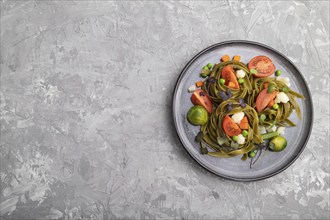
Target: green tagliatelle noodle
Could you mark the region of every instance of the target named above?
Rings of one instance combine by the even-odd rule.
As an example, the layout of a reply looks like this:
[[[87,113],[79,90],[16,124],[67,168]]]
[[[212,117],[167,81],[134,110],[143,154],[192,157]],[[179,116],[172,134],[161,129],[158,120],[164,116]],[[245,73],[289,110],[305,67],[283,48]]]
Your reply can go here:
[[[214,151],[207,154],[215,157],[226,158],[241,155],[243,155],[242,159],[247,159],[247,153],[256,148],[256,145],[262,143],[263,139],[259,132],[259,125],[268,126],[296,126],[289,118],[294,109],[299,118],[301,119],[301,112],[298,104],[294,98],[304,98],[303,96],[287,87],[288,86],[274,77],[258,78],[250,74],[249,70],[244,63],[236,61],[228,61],[213,65],[213,70],[204,70],[201,72],[210,75],[204,82],[202,89],[208,94],[213,104],[214,109],[210,116],[208,122],[200,128],[203,135],[202,148],[205,144]],[[240,145],[236,144],[230,144],[234,142],[231,137],[227,135],[223,130],[222,123],[226,115],[232,115],[239,112],[243,112],[248,119],[249,125],[248,133],[244,144]],[[265,87],[265,83],[273,84],[277,91],[282,91],[286,90],[286,93],[289,98],[289,102],[279,104],[279,108],[276,110],[268,108],[258,113],[255,109],[255,102],[258,95]],[[239,89],[233,89],[220,83],[221,71],[227,65],[231,65],[236,70],[242,70],[246,73],[244,80]],[[227,92],[230,88],[232,96],[228,99],[224,100],[218,92]],[[246,105],[242,108],[238,100],[241,98],[245,100]],[[266,120],[260,121],[258,117],[262,114],[266,116]],[[232,106],[228,109],[229,102]]]
[[[263,125],[292,126],[296,126],[289,118],[294,109],[299,119],[303,118],[302,117],[300,108],[295,98],[305,98],[302,95],[288,88],[286,84],[278,80],[274,77],[258,78],[250,76],[250,80],[252,81],[252,85],[253,91],[252,95],[247,98],[247,103],[255,109],[255,101],[257,97],[261,90],[265,88],[265,83],[273,84],[276,91],[282,91],[286,88],[289,90],[285,93],[289,98],[289,103],[283,103],[279,104],[279,109],[275,110],[267,108],[257,114],[259,115],[263,114],[267,116],[267,120],[260,123]]]
[[[209,71],[210,78],[214,77],[216,81],[215,83],[209,83],[208,79],[203,85],[202,90],[207,91],[213,103],[218,104],[220,104],[223,100],[219,95],[220,90],[221,91],[225,91],[231,88],[228,87],[228,86],[220,84],[219,80],[221,77],[221,70],[227,65],[231,65],[234,69],[239,70],[243,70],[248,75],[249,71],[245,64],[241,62],[235,61],[226,61],[228,62],[224,62],[217,64],[215,64],[213,68],[214,69]],[[251,94],[252,90],[252,86],[249,78],[245,77],[244,83],[240,85],[240,89],[231,89],[233,96],[230,98],[235,99],[242,98],[246,97],[247,94]]]
[[[201,127],[201,131],[203,132],[205,142],[215,151],[207,154],[217,157],[231,157],[244,154],[254,149],[254,143],[261,143],[262,139],[258,129],[258,124],[259,122],[257,112],[251,107],[247,105],[243,109],[239,104],[237,100],[228,100],[221,103],[217,108],[211,115],[209,120],[207,124]],[[234,148],[227,143],[233,139],[224,133],[222,126],[222,122],[224,117],[228,114],[231,115],[239,112],[244,112],[248,119],[251,124],[251,129],[248,130],[248,135],[247,135],[245,143],[237,148]],[[219,138],[230,140],[228,142],[220,146],[218,142]],[[227,108],[228,102],[233,102],[233,109],[227,112]]]

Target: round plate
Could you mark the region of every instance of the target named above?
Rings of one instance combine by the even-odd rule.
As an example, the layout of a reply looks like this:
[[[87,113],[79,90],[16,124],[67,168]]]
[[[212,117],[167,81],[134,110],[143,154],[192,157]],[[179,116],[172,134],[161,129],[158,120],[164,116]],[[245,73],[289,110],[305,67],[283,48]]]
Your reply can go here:
[[[173,114],[175,126],[179,137],[183,145],[190,155],[202,166],[208,170],[222,177],[233,180],[242,181],[254,181],[264,179],[276,175],[291,165],[299,156],[303,150],[309,138],[311,132],[313,119],[313,110],[311,96],[306,82],[296,66],[286,57],[282,54],[274,49],[259,43],[248,41],[227,41],[210,46],[205,49],[192,58],[183,70],[179,77],[174,91],[173,100]],[[186,115],[192,104],[190,99],[191,95],[187,90],[191,85],[200,80],[199,74],[203,66],[210,62],[213,63],[219,63],[219,58],[225,54],[232,56],[240,54],[242,63],[247,63],[254,57],[258,55],[264,55],[271,58],[277,69],[283,70],[281,76],[290,78],[291,84],[290,88],[304,95],[306,99],[296,99],[302,111],[302,120],[299,120],[294,111],[291,115],[290,119],[298,125],[295,127],[287,128],[284,135],[288,141],[288,146],[284,151],[276,153],[268,151],[250,168],[250,160],[242,161],[240,156],[229,158],[217,158],[200,154],[200,150],[199,143],[194,141],[195,137],[199,131],[200,127],[191,125],[187,120]]]

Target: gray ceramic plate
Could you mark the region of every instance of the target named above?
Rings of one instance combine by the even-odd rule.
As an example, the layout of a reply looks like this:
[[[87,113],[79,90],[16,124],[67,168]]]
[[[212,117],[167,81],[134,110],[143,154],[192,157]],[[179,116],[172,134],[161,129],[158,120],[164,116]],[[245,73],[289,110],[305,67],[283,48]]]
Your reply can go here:
[[[313,110],[311,96],[307,85],[303,77],[295,65],[281,53],[265,45],[259,43],[247,41],[227,41],[210,46],[199,53],[189,62],[183,70],[178,80],[174,91],[173,100],[173,114],[175,126],[179,137],[184,147],[195,160],[202,166],[208,170],[224,178],[240,181],[254,181],[264,179],[270,177],[279,173],[291,165],[299,156],[303,150],[307,142],[311,132],[313,119]],[[200,154],[199,145],[194,139],[199,130],[199,126],[193,126],[189,124],[186,118],[187,113],[192,104],[190,100],[191,94],[187,92],[188,87],[200,79],[199,74],[203,66],[209,62],[214,63],[218,63],[220,57],[225,54],[232,56],[237,54],[241,56],[241,62],[248,63],[250,59],[258,55],[264,55],[271,58],[277,69],[282,70],[282,76],[291,78],[291,88],[305,96],[305,100],[297,99],[302,111],[303,119],[300,121],[293,111],[290,119],[298,125],[293,128],[287,128],[284,135],[288,141],[288,147],[283,151],[278,153],[268,152],[250,169],[249,161],[241,161],[240,156],[226,159],[222,159]]]

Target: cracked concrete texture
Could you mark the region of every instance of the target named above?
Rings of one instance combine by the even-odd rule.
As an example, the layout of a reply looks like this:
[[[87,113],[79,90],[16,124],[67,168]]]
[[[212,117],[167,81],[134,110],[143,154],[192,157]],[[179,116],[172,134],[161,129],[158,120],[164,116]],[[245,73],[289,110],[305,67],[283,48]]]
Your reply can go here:
[[[152,1],[1,1],[1,116],[1,217],[16,219],[116,219],[120,218],[203,219],[329,219],[329,11],[329,1],[180,1],[176,2]],[[263,181],[248,183],[234,182],[217,177],[201,168],[184,150],[176,136],[171,114],[172,93],[177,77],[184,66],[197,52],[214,43],[234,39],[246,39],[266,44],[277,49],[289,57],[299,68],[308,82],[313,96],[315,115],[314,127],[309,143],[300,158],[289,168],[279,175]]]

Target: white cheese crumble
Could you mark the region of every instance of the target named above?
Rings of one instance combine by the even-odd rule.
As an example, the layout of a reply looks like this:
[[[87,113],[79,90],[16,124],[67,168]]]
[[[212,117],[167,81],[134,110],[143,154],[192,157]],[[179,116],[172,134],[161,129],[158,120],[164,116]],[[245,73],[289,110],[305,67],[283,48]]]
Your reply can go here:
[[[237,78],[244,78],[246,73],[244,72],[246,71],[241,70],[237,70],[236,73]]]
[[[277,126],[275,125],[272,127],[269,126],[265,129],[269,132],[275,132],[277,128]]]
[[[188,92],[192,93],[196,91],[196,86],[195,85],[191,85],[188,89]]]
[[[277,130],[278,133],[282,135],[285,133],[285,127],[278,127]]]
[[[238,137],[237,142],[237,143],[241,145],[245,143],[245,137],[241,134],[240,134],[236,137]]]
[[[289,97],[283,92],[279,92],[281,93],[278,93],[275,99],[275,103],[287,103],[289,101]]]
[[[260,134],[264,134],[267,133],[266,128],[263,126],[259,126],[259,130]]]
[[[235,123],[239,124],[244,117],[245,114],[243,112],[239,112],[237,113],[232,115],[231,117],[232,119]]]

